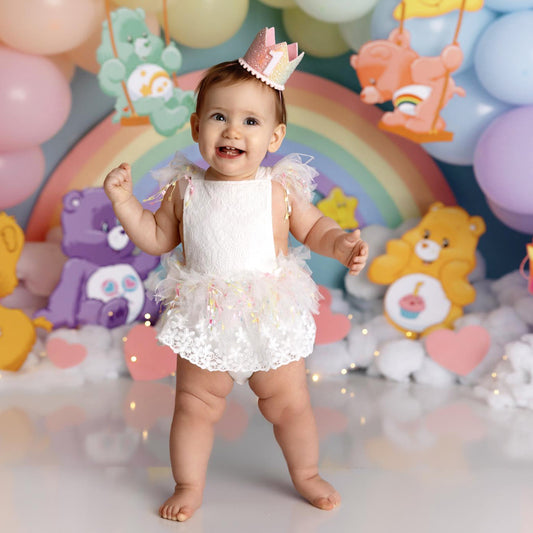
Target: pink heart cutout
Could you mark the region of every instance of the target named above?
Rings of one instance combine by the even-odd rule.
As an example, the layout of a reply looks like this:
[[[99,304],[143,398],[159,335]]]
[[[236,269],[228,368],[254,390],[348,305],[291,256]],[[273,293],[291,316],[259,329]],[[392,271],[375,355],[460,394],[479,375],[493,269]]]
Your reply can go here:
[[[426,338],[425,343],[426,349],[430,357],[440,365],[454,373],[463,376],[467,375],[479,365],[488,353],[491,341],[489,332],[481,326],[471,325],[463,328],[457,332],[446,329],[437,330],[429,334]]]
[[[64,369],[79,365],[87,356],[87,351],[86,347],[78,343],[72,344],[60,338],[52,338],[46,342],[46,350],[48,357],[53,364],[57,367]]]
[[[316,335],[315,344],[320,345],[333,343],[344,339],[349,333],[351,325],[350,321],[345,315],[339,314],[332,314],[331,307],[332,298],[330,293],[327,288],[320,286],[319,290],[324,299],[320,301],[319,314],[314,316],[317,330]]]
[[[156,332],[154,328],[142,324],[138,324],[129,331],[124,346],[124,350],[126,363],[131,375],[134,380],[141,381],[157,380],[166,377],[175,372],[176,366],[176,354],[167,346],[158,345],[156,338]]]

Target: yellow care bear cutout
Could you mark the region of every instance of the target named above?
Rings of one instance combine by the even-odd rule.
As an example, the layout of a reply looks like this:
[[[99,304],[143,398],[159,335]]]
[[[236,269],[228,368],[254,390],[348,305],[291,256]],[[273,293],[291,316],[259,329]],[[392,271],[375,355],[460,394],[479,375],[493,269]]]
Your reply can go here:
[[[454,206],[448,207],[439,202],[431,205],[428,212],[416,227],[408,231],[399,239],[392,240],[387,243],[386,253],[375,258],[369,266],[368,277],[373,283],[390,285],[384,297],[384,312],[390,322],[400,330],[416,335],[424,335],[436,329],[445,327],[450,328],[455,320],[463,315],[463,307],[475,301],[475,290],[466,277],[475,267],[475,253],[479,238],[485,231],[485,221],[479,216],[471,217],[464,209]]]

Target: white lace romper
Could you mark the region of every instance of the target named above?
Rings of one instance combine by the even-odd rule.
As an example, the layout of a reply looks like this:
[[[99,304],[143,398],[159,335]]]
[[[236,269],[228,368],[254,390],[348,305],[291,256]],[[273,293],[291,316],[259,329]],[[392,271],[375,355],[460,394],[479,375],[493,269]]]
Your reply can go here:
[[[178,182],[183,198],[183,249],[163,257],[164,277],[150,283],[158,300],[164,302],[166,309],[157,325],[159,342],[168,346],[179,355],[202,368],[212,371],[228,371],[235,381],[242,383],[255,371],[267,371],[307,356],[314,350],[315,324],[312,314],[317,312],[319,294],[305,261],[308,251],[303,246],[276,257],[272,224],[272,179],[280,181],[291,194],[304,194],[310,200],[316,171],[302,162],[297,154],[285,157],[272,168],[260,167],[254,180],[240,181],[213,181],[204,179],[204,171],[178,154],[172,163],[155,176],[160,181]]]

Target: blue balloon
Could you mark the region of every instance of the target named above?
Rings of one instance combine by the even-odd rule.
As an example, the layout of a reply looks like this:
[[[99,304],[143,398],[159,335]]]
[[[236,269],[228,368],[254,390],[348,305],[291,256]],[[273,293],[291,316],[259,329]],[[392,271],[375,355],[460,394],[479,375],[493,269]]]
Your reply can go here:
[[[464,88],[467,96],[463,97],[455,95],[441,112],[442,117],[446,123],[446,130],[453,132],[454,136],[451,142],[426,143],[422,145],[429,154],[437,159],[451,164],[462,165],[472,165],[474,160],[474,151],[481,135],[487,127],[497,116],[510,109],[511,106],[491,96],[478,81],[474,69],[453,76],[457,86]]]
[[[411,34],[411,48],[422,56],[439,56],[444,47],[452,43],[458,21],[459,9],[438,17],[418,18],[406,19],[404,26]],[[496,19],[497,14],[491,10],[485,7],[475,12],[465,11],[458,38],[458,42],[464,54],[464,59],[462,65],[456,72],[467,71],[473,64],[473,54],[478,38],[485,28]],[[371,33],[372,39],[386,39],[391,31],[399,26],[399,21],[395,20],[393,16],[394,8],[399,4],[399,0],[380,0],[373,12],[371,23]]]
[[[487,91],[497,98],[511,104],[520,105],[528,105],[533,104],[533,11],[519,11],[502,16],[489,26],[480,38],[475,52],[474,63],[478,78]]]
[[[533,6],[533,0],[485,0],[484,6],[500,12],[510,12],[532,8]]]

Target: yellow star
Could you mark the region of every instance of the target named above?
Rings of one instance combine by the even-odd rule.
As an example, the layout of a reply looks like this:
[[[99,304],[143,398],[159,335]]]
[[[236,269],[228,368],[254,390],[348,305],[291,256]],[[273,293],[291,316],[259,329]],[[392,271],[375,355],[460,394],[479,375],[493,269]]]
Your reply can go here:
[[[400,21],[402,12],[402,3],[405,10],[404,18],[407,19],[414,17],[434,17],[446,14],[454,10],[459,10],[462,5],[462,0],[404,0],[397,5],[394,11],[394,18]],[[466,0],[463,8],[467,11],[476,11],[483,8],[484,0]]]
[[[355,229],[359,226],[358,222],[355,218],[355,211],[359,201],[354,197],[346,196],[340,187],[334,187],[326,198],[318,202],[317,205],[318,209],[325,215],[333,219],[344,229]]]

